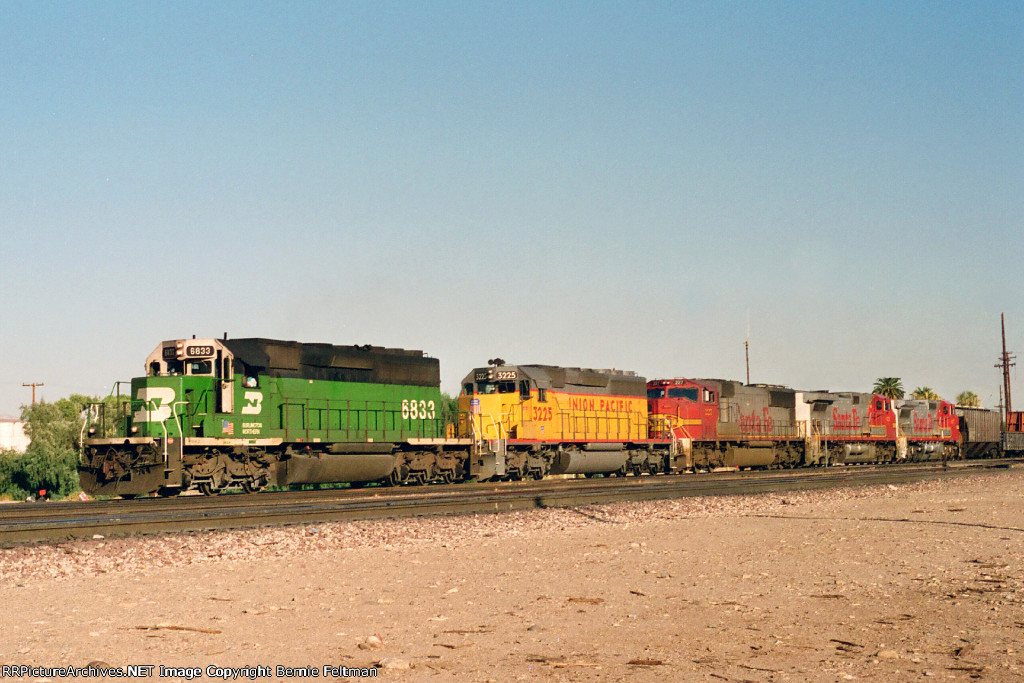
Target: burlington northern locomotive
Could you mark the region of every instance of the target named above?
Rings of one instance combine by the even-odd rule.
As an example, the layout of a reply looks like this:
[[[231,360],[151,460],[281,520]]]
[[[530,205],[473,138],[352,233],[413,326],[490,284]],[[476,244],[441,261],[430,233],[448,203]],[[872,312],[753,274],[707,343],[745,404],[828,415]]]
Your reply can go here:
[[[999,453],[999,445],[991,443],[994,411],[962,410],[945,401],[894,401],[876,394],[796,391],[782,386],[749,385],[723,380],[646,380],[632,372],[533,365],[509,365],[498,359],[466,375],[455,410],[449,410],[440,390],[439,362],[422,352],[369,346],[341,346],[255,338],[225,339],[165,340],[146,358],[146,375],[131,380],[131,399],[122,415],[95,414],[87,424],[79,470],[83,490],[92,494],[132,496],[197,490],[208,495],[233,488],[252,492],[270,486],[335,482],[396,484],[542,477],[555,474],[613,475],[670,473],[722,467],[775,467],[977,457]]]

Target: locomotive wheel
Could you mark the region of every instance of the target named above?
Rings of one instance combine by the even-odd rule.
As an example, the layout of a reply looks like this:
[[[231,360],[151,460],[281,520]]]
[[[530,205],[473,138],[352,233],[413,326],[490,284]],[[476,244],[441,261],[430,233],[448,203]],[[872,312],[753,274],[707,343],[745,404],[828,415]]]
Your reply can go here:
[[[442,482],[446,484],[450,484],[454,483],[456,476],[455,471],[450,469],[441,470],[439,474]]]
[[[218,489],[214,488],[213,484],[209,481],[205,481],[198,485],[198,489],[202,495],[207,496],[212,496],[217,494]]]
[[[397,465],[387,477],[382,481],[387,486],[401,486],[409,481],[409,472],[406,466]]]

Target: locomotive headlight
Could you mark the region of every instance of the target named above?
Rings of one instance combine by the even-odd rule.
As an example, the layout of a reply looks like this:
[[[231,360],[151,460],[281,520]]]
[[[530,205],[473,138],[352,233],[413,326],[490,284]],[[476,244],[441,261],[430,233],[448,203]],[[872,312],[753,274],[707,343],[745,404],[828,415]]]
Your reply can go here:
[[[131,431],[133,434],[138,432],[138,427],[137,425],[133,425],[131,428]]]
[[[95,426],[91,426],[88,430],[88,435],[93,436],[96,434],[97,430]]]

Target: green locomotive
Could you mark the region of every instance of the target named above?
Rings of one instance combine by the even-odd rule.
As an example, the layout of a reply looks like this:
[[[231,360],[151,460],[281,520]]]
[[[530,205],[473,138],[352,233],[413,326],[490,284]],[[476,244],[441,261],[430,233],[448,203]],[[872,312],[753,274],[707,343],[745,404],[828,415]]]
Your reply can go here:
[[[132,379],[130,410],[117,418],[117,437],[99,437],[107,431],[96,423],[88,424],[79,471],[84,492],[133,497],[158,492],[169,496],[188,489],[210,494],[227,489],[260,490],[269,485],[379,481],[392,484],[462,479],[470,449],[470,440],[450,438],[448,431],[456,416],[444,414],[439,377],[439,361],[418,351],[366,346],[343,346],[254,338],[230,340],[226,338],[163,341],[146,359],[146,376]],[[107,422],[112,416],[96,415],[96,422]]]

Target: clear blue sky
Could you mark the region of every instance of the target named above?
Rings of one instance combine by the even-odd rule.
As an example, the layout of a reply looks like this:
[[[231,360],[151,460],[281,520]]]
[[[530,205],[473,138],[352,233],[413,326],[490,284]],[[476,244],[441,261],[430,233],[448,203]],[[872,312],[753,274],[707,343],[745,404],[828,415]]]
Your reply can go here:
[[[231,335],[420,348],[441,359],[443,387],[454,392],[465,373],[497,355],[509,361],[633,369],[644,375],[744,378],[743,341],[750,326],[752,379],[810,389],[867,390],[878,376],[900,376],[908,389],[925,383],[949,398],[967,388],[996,404],[1000,312],[1007,312],[1010,347],[1024,354],[1024,4],[1012,2],[196,2],[146,3],[0,2],[0,284],[4,298],[0,344],[0,415],[15,415],[31,394],[21,383],[39,381],[48,401],[76,392],[105,395],[115,380],[141,374],[144,357],[164,338]]]

